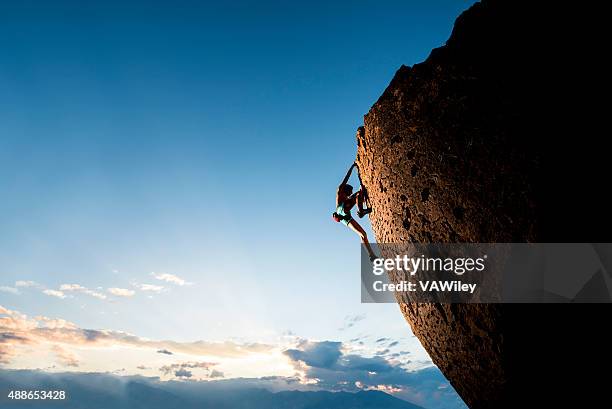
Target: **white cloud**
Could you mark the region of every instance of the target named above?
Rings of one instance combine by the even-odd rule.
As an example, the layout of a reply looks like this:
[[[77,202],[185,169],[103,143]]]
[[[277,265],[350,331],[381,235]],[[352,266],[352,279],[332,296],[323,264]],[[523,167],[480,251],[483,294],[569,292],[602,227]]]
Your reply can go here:
[[[175,275],[167,273],[159,273],[152,272],[151,274],[155,279],[168,282],[174,284],[181,286],[190,285],[194,284],[192,283],[187,281]]]
[[[108,288],[107,291],[112,294],[116,296],[123,297],[130,297],[134,295],[136,293],[132,290],[120,288]]]
[[[0,286],[0,292],[4,292],[13,294],[15,295],[19,295],[20,293],[18,289],[13,287],[5,286]]]
[[[78,284],[63,284],[60,286],[60,290],[63,291],[81,291],[86,289],[86,288]]]
[[[45,289],[44,291],[43,289],[43,293],[47,295],[52,296],[63,299],[66,298],[66,295],[61,291],[49,289]]]
[[[132,285],[142,291],[149,292],[161,293],[165,288],[162,286],[150,284],[143,284],[133,283]]]
[[[87,289],[89,290],[84,291],[84,293],[93,297],[104,300],[104,299],[108,298],[104,294],[91,290]]]
[[[96,291],[89,289],[78,284],[63,284],[59,287],[61,291],[70,292],[77,292],[85,294],[102,300],[106,299],[108,297],[106,295]]]

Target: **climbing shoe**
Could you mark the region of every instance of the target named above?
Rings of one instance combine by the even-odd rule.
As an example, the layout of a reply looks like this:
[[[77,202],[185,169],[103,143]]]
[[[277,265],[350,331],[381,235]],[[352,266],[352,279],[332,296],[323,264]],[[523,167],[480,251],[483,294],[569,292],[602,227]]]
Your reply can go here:
[[[369,209],[358,210],[357,215],[358,213],[359,218],[363,218],[366,215],[372,212],[372,210],[371,208],[367,208]]]

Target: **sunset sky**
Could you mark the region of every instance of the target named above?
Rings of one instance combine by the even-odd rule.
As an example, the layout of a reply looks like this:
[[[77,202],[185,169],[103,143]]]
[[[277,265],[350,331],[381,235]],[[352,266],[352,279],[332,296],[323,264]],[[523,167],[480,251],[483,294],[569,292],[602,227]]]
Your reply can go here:
[[[470,1],[374,2],[234,2],[230,3],[179,2],[171,7],[154,2],[65,2],[4,2],[0,7],[0,166],[0,363],[2,367],[65,371],[94,371],[159,376],[163,379],[204,379],[298,377],[304,385],[325,379],[371,387],[401,383],[397,379],[375,380],[376,370],[354,373],[352,363],[364,358],[364,368],[377,365],[400,377],[433,365],[395,305],[360,304],[358,236],[331,220],[336,188],[355,156],[355,130],[401,64],[416,64],[448,38],[454,20]],[[418,393],[405,384],[403,392],[418,401]]]

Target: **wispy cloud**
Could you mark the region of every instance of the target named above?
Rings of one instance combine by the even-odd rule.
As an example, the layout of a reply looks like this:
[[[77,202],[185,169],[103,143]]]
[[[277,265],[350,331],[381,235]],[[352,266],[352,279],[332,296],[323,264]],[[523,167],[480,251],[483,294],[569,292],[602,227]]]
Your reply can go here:
[[[51,349],[55,354],[58,360],[62,365],[70,367],[79,367],[79,362],[75,355],[58,345],[54,345]]]
[[[79,293],[94,297],[103,300],[107,299],[107,296],[99,291],[93,290],[76,283],[70,284],[61,284],[59,289],[49,288],[44,285],[34,281],[19,280],[15,282],[16,291],[20,288],[32,288],[40,290],[44,294],[62,299],[67,297],[66,293]]]
[[[107,291],[111,294],[120,297],[130,297],[134,295],[136,293],[132,290],[121,288],[108,288]]]
[[[60,291],[69,292],[76,292],[84,294],[103,300],[104,300],[108,297],[106,295],[94,290],[85,287],[78,284],[62,284],[60,287]]]
[[[173,355],[174,354],[170,351],[166,349],[159,349],[161,350],[157,350],[157,353],[169,355]]]
[[[357,323],[366,319],[366,315],[364,314],[359,314],[357,315],[349,315],[344,318],[344,322],[342,327],[338,330],[343,331],[349,329],[355,326]]]
[[[82,291],[86,289],[86,288],[78,284],[63,284],[60,286],[60,290],[65,291]]]
[[[0,286],[0,292],[10,293],[15,295],[19,295],[20,293],[18,289],[14,287],[6,286]]]
[[[40,287],[42,286],[38,283],[34,281],[29,281],[19,280],[15,282],[15,286],[18,287]]]
[[[177,285],[181,286],[192,285],[193,283],[187,281],[173,274],[165,273],[158,273],[152,272],[151,274],[155,279],[168,282]]]
[[[44,289],[42,292],[47,295],[55,297],[62,299],[66,298],[66,295],[62,291],[50,289]]]
[[[44,285],[34,281],[28,280],[19,280],[15,282],[15,287],[18,288],[25,289],[30,288],[35,289],[40,291],[44,294],[50,296],[56,297],[61,299],[66,298],[66,295],[60,290],[49,289]]]
[[[161,293],[166,288],[160,285],[132,283],[132,286],[144,292],[146,292]]]
[[[65,283],[60,285],[59,288],[50,288],[37,282],[28,280],[20,280],[15,282],[14,287],[6,286],[0,286],[0,292],[12,293],[16,295],[20,294],[19,288],[31,288],[36,289],[47,295],[62,299],[67,298],[70,293],[75,294],[75,293],[87,295],[101,300],[105,300],[109,297],[102,292],[102,288],[92,289],[76,283]],[[164,273],[160,274],[154,273],[150,274],[156,279],[180,286],[188,286],[194,284],[175,275]],[[158,294],[168,290],[164,286],[155,284],[131,282],[131,285],[136,289],[143,292],[151,294]],[[117,297],[131,297],[135,295],[136,291],[126,288],[112,287],[106,289],[106,292]],[[149,298],[153,297],[149,295]]]

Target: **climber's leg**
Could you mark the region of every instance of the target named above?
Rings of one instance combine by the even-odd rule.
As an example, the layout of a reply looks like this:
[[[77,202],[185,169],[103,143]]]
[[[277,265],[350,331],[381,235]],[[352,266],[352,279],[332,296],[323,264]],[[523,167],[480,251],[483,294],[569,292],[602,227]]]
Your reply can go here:
[[[356,196],[356,200],[358,208],[358,212],[357,213],[360,218],[371,212],[371,209],[364,208],[365,196],[365,191],[362,187],[357,193]]]
[[[376,256],[372,249],[368,240],[365,230],[359,225],[360,224],[353,219],[349,222],[348,227],[350,228],[357,233],[360,237],[362,242],[365,246],[371,260],[375,258],[376,258]]]
[[[360,189],[357,193],[356,199],[357,203],[358,209],[360,212],[363,211],[363,207],[364,199],[363,189]]]

